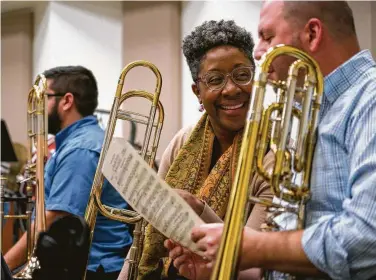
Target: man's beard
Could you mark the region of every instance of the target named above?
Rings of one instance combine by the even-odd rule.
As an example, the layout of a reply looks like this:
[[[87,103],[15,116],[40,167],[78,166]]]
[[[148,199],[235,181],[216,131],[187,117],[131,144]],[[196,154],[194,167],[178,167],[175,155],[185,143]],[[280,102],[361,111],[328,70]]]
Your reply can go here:
[[[51,134],[56,135],[61,129],[61,124],[62,122],[59,115],[57,109],[57,105],[59,104],[55,104],[55,105],[52,110],[52,111],[48,116],[48,133]]]

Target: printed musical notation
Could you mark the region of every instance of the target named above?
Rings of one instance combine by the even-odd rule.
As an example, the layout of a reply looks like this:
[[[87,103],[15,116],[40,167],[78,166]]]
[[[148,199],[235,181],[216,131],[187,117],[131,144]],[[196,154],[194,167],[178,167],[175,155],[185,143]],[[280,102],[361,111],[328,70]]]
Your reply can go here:
[[[194,242],[192,242],[190,236],[191,229],[196,225],[202,224],[203,222],[190,206],[164,181],[155,172],[142,158],[138,153],[125,139],[119,138],[113,138],[104,161],[102,172],[107,179],[130,205],[136,211],[148,222],[165,236],[172,239],[193,251],[198,252]]]

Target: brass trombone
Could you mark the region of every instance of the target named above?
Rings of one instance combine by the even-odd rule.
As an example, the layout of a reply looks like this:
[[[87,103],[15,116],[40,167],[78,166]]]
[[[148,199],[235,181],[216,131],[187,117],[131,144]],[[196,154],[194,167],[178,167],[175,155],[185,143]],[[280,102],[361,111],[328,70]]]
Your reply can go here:
[[[29,226],[27,233],[27,262],[25,267],[13,276],[14,279],[32,279],[33,270],[40,268],[39,263],[35,254],[35,246],[37,243],[39,233],[46,230],[46,224],[44,190],[44,167],[47,157],[47,143],[48,115],[46,107],[47,103],[47,97],[45,93],[47,86],[46,78],[40,73],[36,78],[33,86],[29,92],[28,97],[27,125],[28,129],[28,162],[26,168],[27,197],[31,201],[32,186],[34,181],[36,185],[35,217],[34,226],[35,231],[33,237],[31,234],[30,219],[32,210],[30,201],[28,201],[28,208],[26,214]],[[35,146],[37,151],[37,159],[35,164],[32,163],[32,147]]]
[[[158,146],[164,119],[164,112],[163,107],[159,99],[162,83],[162,78],[160,73],[156,66],[149,62],[140,60],[130,63],[121,72],[107,126],[104,142],[95,174],[87,208],[85,214],[85,219],[90,229],[90,245],[92,241],[98,210],[104,216],[110,219],[130,224],[135,224],[133,242],[130,249],[129,270],[128,279],[135,279],[137,275],[138,264],[141,256],[143,240],[144,236],[145,222],[140,215],[133,211],[122,209],[118,209],[104,205],[101,201],[101,196],[104,179],[102,172],[102,168],[105,157],[113,136],[117,119],[126,120],[140,124],[146,125],[146,129],[140,154],[150,166],[153,166]],[[125,78],[128,72],[132,69],[140,66],[145,67],[151,70],[156,75],[156,87],[154,93],[150,93],[143,90],[131,90],[123,94],[122,93]],[[144,98],[150,101],[151,105],[148,117],[135,112],[121,110],[120,107],[125,101],[133,97]],[[86,278],[86,271],[84,278]]]
[[[297,216],[297,229],[304,227],[304,209],[310,194],[309,188],[310,172],[316,138],[315,134],[323,89],[323,78],[318,65],[310,56],[300,50],[289,46],[279,45],[265,52],[262,58],[255,77],[248,116],[246,121],[238,165],[226,214],[224,229],[216,262],[211,278],[217,280],[236,279],[238,271],[238,258],[248,201],[266,206],[270,217],[274,218],[282,213],[291,213]],[[290,66],[287,81],[277,82],[278,101],[265,108],[264,104],[269,67],[275,58],[282,55],[288,55],[298,59]],[[269,201],[250,196],[249,184],[251,175],[256,172],[261,175],[271,186],[274,196],[277,200]],[[264,169],[262,164],[268,145],[275,153],[275,165],[271,174]],[[289,144],[292,129],[292,122],[294,118],[298,120],[298,125],[296,146],[292,148]],[[298,74],[301,69],[305,69],[305,77],[303,89],[297,88]],[[302,95],[302,100],[299,107],[294,105],[294,98],[297,93]],[[269,221],[270,230],[280,230],[273,221]],[[297,184],[294,179],[297,174],[301,181]],[[271,277],[269,272],[267,280]]]

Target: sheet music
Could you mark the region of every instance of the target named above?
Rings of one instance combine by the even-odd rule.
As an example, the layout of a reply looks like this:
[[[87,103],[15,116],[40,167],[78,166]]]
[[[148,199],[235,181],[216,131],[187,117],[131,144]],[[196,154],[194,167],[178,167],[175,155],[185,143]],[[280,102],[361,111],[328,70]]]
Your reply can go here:
[[[142,158],[138,153],[125,139],[119,138],[113,138],[104,161],[102,172],[107,179],[130,205],[136,211],[148,222],[165,236],[172,239],[193,251],[198,252],[195,243],[192,242],[190,237],[191,229],[196,225],[204,223],[189,205],[164,181],[155,172]]]

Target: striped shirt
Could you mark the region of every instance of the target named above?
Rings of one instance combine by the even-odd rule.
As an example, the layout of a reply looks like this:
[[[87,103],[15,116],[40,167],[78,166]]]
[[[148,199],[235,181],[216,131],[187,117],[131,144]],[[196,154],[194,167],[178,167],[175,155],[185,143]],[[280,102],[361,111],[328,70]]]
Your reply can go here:
[[[332,279],[376,279],[376,273],[376,64],[369,51],[365,50],[360,52],[335,70],[325,78],[325,91],[322,104],[315,151],[312,168],[311,183],[312,198],[307,205],[307,227],[303,234],[302,245],[307,256],[315,266],[329,275]]]

